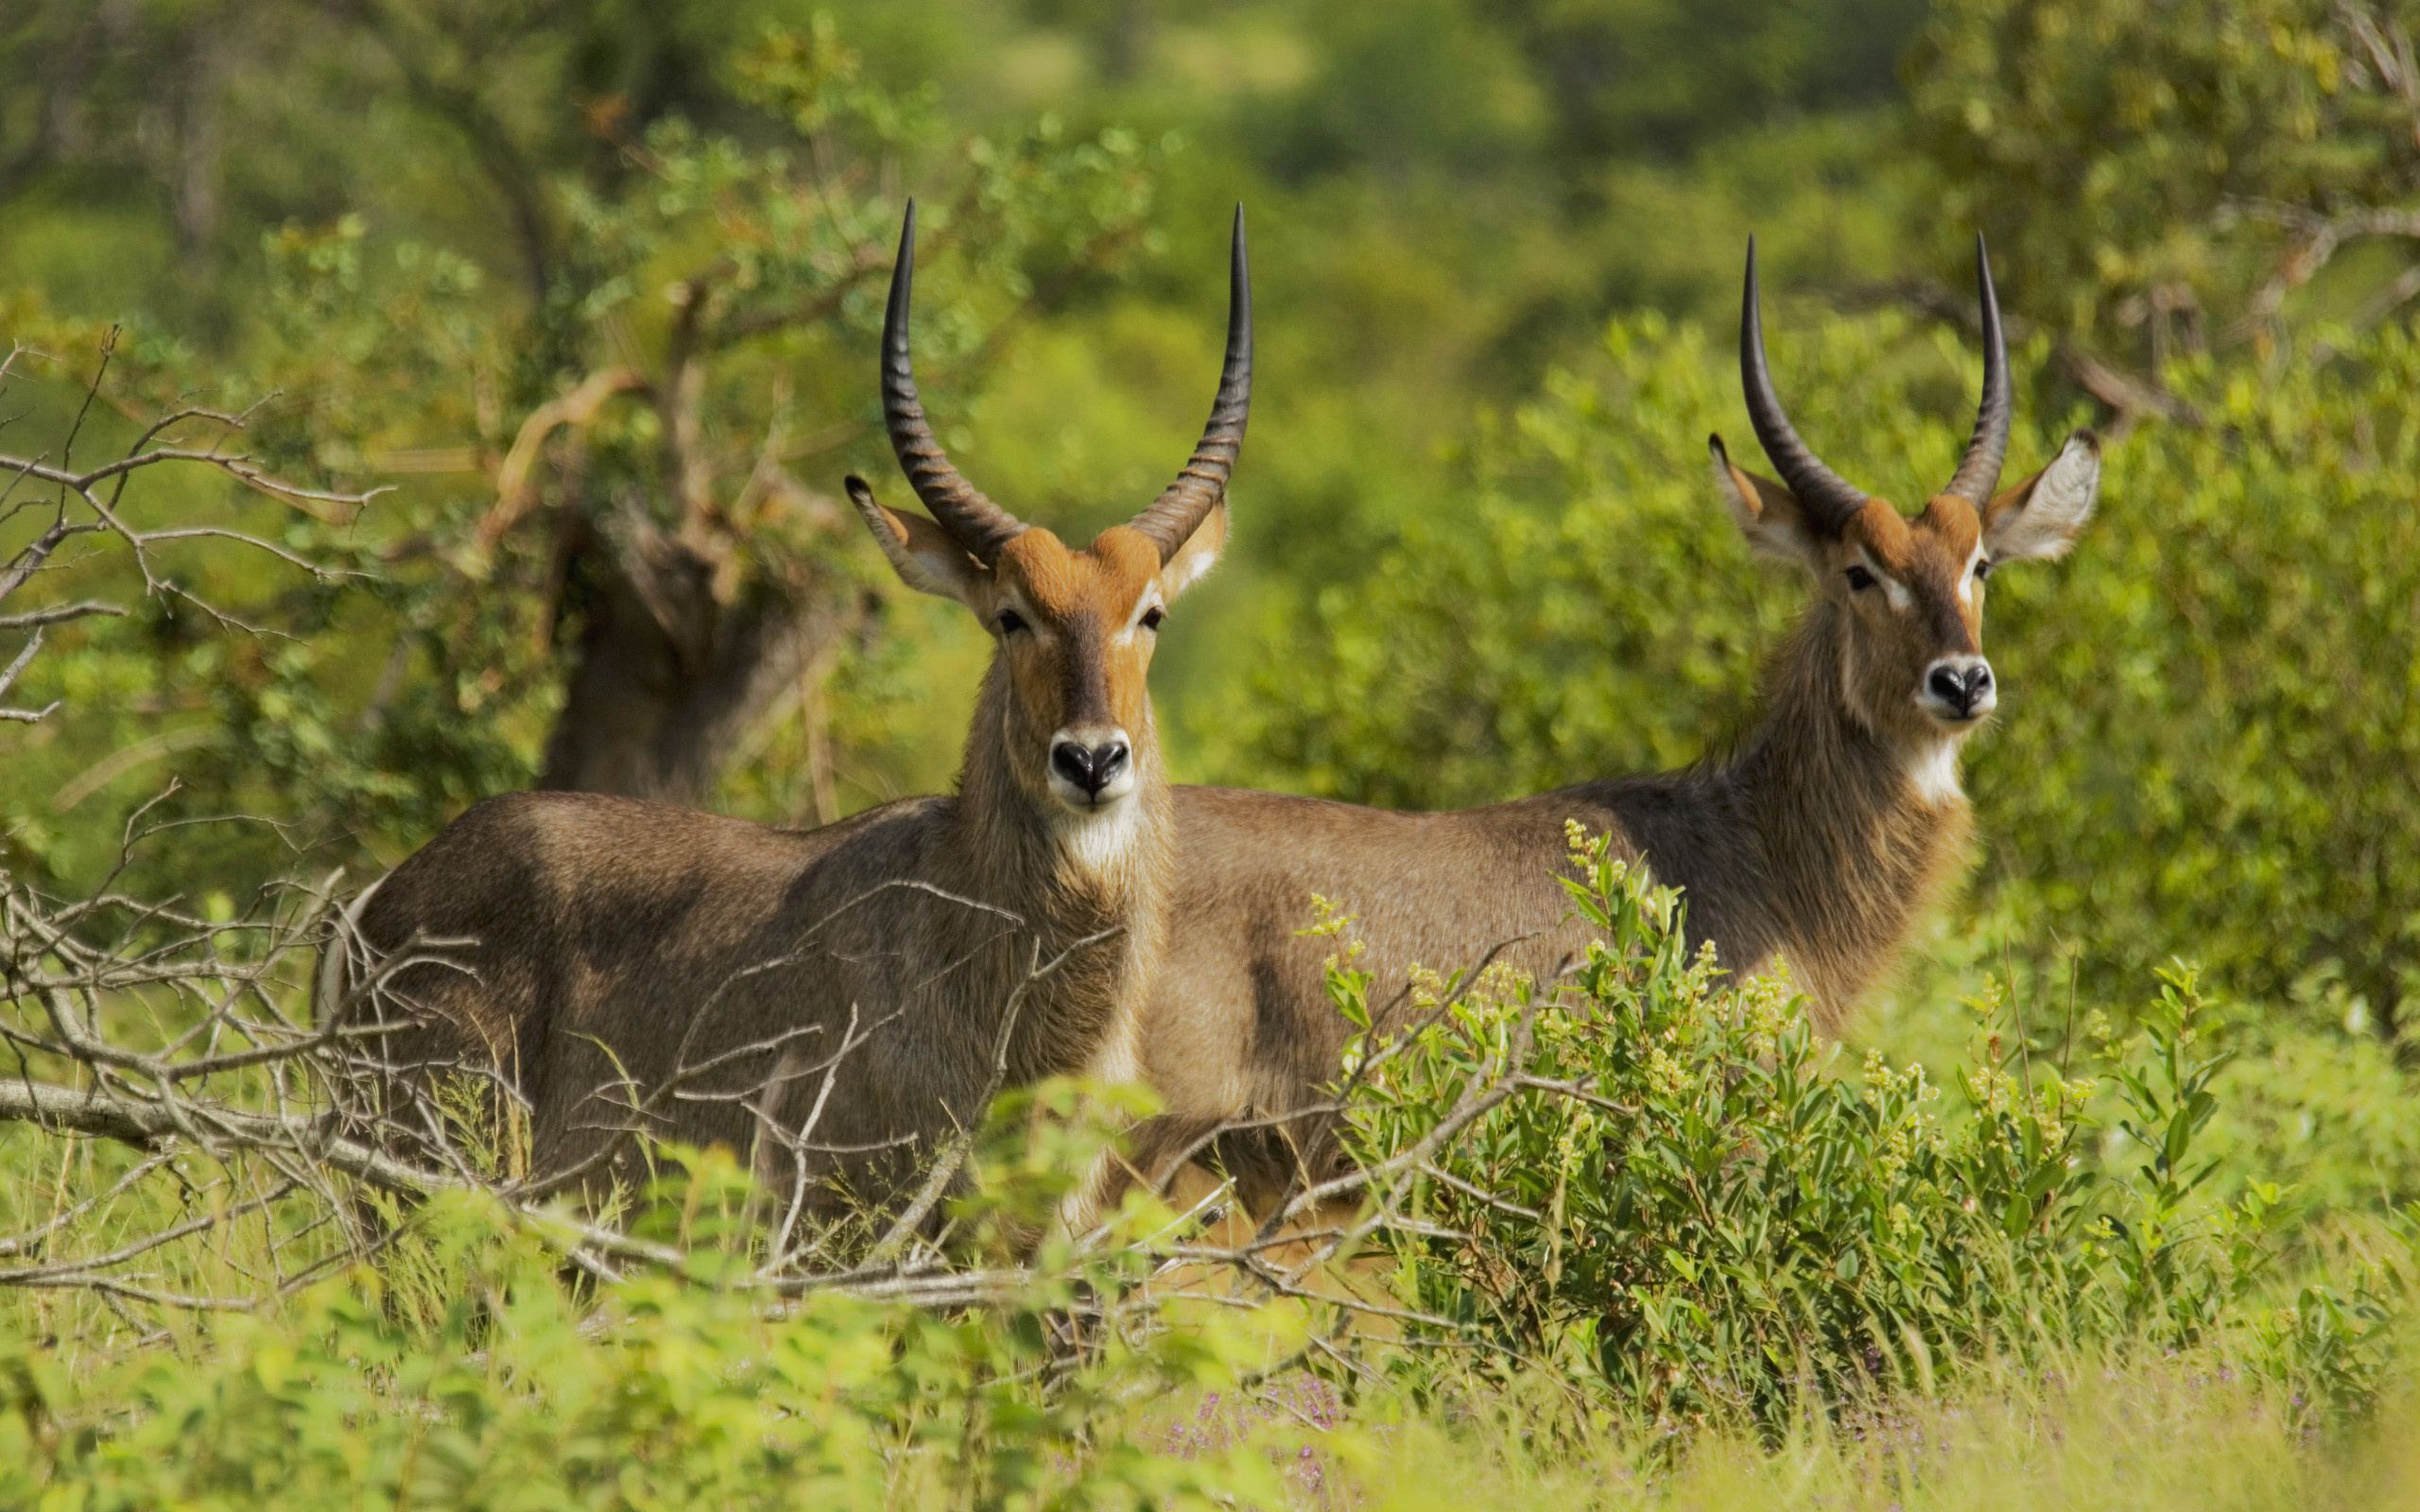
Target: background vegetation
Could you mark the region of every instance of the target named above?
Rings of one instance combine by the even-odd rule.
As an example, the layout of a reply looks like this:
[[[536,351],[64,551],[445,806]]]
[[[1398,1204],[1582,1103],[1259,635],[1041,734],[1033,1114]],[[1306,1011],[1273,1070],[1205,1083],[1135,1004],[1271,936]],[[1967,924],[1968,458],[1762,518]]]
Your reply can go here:
[[[2069,1464],[2135,1455],[2148,1484],[2243,1486],[2247,1505],[2380,1494],[2413,1469],[2308,1443],[2293,1400],[2336,1335],[2311,1321],[2374,1280],[2420,1187],[2420,534],[2412,301],[2420,296],[2420,17],[2396,0],[781,0],[648,6],[611,0],[21,0],[0,9],[0,335],[16,343],[0,450],[62,464],[115,455],[167,407],[251,410],[242,448],[327,499],[272,496],[203,470],[150,470],[123,497],[133,525],[207,517],[341,570],[315,576],[231,545],[179,543],[166,593],[110,550],[65,550],[7,609],[120,600],[135,611],[60,621],[2,703],[59,715],[0,724],[0,872],[14,886],[71,897],[112,875],[130,816],[268,820],[187,827],[139,850],[114,884],[225,920],[268,916],[286,879],[375,875],[480,795],[541,782],[658,793],[759,818],[815,820],[947,782],[982,646],[972,630],[893,592],[833,492],[852,468],[896,493],[873,406],[873,329],[904,198],[922,197],[919,365],[956,460],[1009,507],[1076,537],[1132,511],[1183,458],[1214,379],[1229,206],[1250,214],[1262,361],[1227,563],[1168,632],[1154,688],[1179,776],[1415,806],[1470,803],[1720,750],[1802,590],[1745,557],[1704,479],[1703,436],[1747,439],[1730,352],[1741,244],[1759,234],[1777,374],[1802,430],[1851,479],[1908,504],[1947,476],[1973,403],[1971,236],[1987,232],[2019,352],[2018,469],[2080,422],[2111,436],[2101,513],[2069,560],[1996,578],[1989,639],[2006,707],[1968,751],[1981,844],[1971,884],[1856,1038],[1941,1085],[2089,1053],[2088,1024],[2174,1035],[2156,972],[2195,962],[2203,1031],[2224,1040],[2192,1134],[2215,1213],[2258,1204],[2265,1280],[2207,1294],[2235,1328],[2158,1334],[2167,1305],[2044,1335],[2068,1355],[2024,1355],[2005,1319],[1910,1324],[1982,1372],[1861,1430],[1712,1418],[1695,1469],[1653,1458],[1680,1378],[1638,1376],[1579,1409],[1531,1377],[1427,1378],[1401,1403],[1357,1408],[1398,1465],[1319,1441],[1370,1499],[1586,1481],[1613,1502],[1759,1494],[1949,1503],[2070,1430]],[[657,1418],[674,1437],[764,1392],[707,1370],[760,1315],[718,1301],[666,1303],[690,1365],[566,1365],[596,1341],[531,1314],[517,1360],[475,1318],[407,1317],[335,1297],[251,1333],[178,1337],[192,1374],[133,1348],[155,1332],[86,1299],[11,1312],[12,1433],[152,1474],[146,1433],[245,1421],[259,1399],[336,1414],[328,1383],[365,1362],[400,1416],[312,1475],[414,1454],[456,1346],[511,1407],[480,1433],[640,1435],[615,1398],[514,1397],[506,1386],[577,1369],[698,1387]],[[1199,1359],[1111,1363],[1087,1405],[1037,1429],[1038,1480],[930,1485],[935,1498],[1041,1495],[1097,1444],[1193,1442],[1125,1413],[1139,1382],[1234,1380],[1226,1345]],[[1571,1319],[1630,1315],[1584,1289],[1479,1307],[1445,1282],[1420,1297],[1565,1378]],[[0,1127],[11,1234],[122,1171]],[[810,1453],[835,1486],[892,1473],[922,1418],[860,1399]],[[545,1267],[474,1214],[433,1239],[502,1297]],[[2055,1110],[2080,1172],[2128,1173],[2121,1077],[2104,1072],[2086,1126]],[[970,1335],[935,1384],[1039,1368]],[[1839,1344],[1878,1303],[1852,1288],[1792,1326]],[[880,1310],[831,1324],[897,1349],[916,1317]],[[2082,1246],[2118,1198],[2055,1189]],[[2363,1354],[2356,1418],[2394,1397],[2394,1368]],[[1860,1188],[1805,1228],[1836,1259]],[[1081,1497],[1182,1497],[1139,1469]],[[1971,1048],[1965,999],[1989,997],[1998,1049]],[[1517,1450],[1473,1425],[1560,1423]],[[1616,1202],[1595,1224],[1679,1224]],[[0,669],[34,628],[0,618]],[[0,554],[42,523],[0,515]]]

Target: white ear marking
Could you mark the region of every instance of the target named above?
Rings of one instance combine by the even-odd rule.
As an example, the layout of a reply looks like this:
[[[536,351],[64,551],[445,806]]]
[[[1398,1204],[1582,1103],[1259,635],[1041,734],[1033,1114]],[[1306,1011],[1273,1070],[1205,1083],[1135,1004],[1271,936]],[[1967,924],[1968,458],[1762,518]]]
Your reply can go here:
[[[1714,476],[1719,493],[1740,530],[1754,541],[1762,523],[1762,510],[1760,503],[1743,491],[1720,438],[1709,438],[1709,448]]]
[[[1754,553],[1793,561],[1816,574],[1824,571],[1818,542],[1797,501],[1782,486],[1766,482],[1733,466],[1719,436],[1709,436],[1709,453],[1719,492]]]
[[[2090,516],[2096,503],[2100,466],[2098,438],[2087,430],[2072,434],[2056,456],[2043,471],[1993,511],[1984,530],[1985,542],[1994,559],[2051,559],[2066,552]]]
[[[1203,576],[1218,560],[1227,538],[1228,523],[1227,507],[1222,500],[1211,509],[1186,541],[1161,569],[1158,581],[1165,601],[1172,601]]]
[[[905,584],[920,592],[953,598],[973,607],[972,589],[985,570],[937,524],[919,516],[892,511],[880,505],[864,480],[852,474],[845,481],[846,491],[884,555]]]
[[[1167,592],[1171,595],[1182,593],[1205,575],[1216,562],[1218,554],[1214,551],[1182,552],[1164,569],[1163,579]]]

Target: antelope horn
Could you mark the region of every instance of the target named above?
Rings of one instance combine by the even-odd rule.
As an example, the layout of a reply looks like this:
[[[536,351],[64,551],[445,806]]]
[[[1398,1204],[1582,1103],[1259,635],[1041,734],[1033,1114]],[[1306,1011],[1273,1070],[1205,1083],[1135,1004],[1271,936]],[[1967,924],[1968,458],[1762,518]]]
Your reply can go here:
[[[932,518],[986,567],[995,563],[1000,548],[1027,527],[968,483],[947,458],[920,403],[912,372],[908,336],[914,258],[915,205],[909,199],[890,292],[883,336],[881,386],[886,430],[904,472]]]
[[[1767,365],[1762,338],[1755,242],[1752,233],[1748,246],[1740,341],[1740,358],[1744,396],[1754,430],[1785,486],[1825,531],[1835,533],[1866,504],[1869,497],[1826,468],[1798,438],[1774,392]]]
[[[1251,298],[1243,208],[1237,204],[1232,240],[1230,317],[1222,373],[1210,416],[1198,446],[1175,481],[1132,522],[1132,527],[1153,541],[1164,563],[1172,558],[1213,508],[1221,502],[1246,430],[1250,399],[1253,339]]]
[[[2003,468],[2012,426],[2013,403],[2004,335],[1983,235],[1978,232],[1978,271],[1985,352],[1981,397],[1971,440],[1955,475],[1944,492],[1958,495],[1979,507],[1993,496]]]

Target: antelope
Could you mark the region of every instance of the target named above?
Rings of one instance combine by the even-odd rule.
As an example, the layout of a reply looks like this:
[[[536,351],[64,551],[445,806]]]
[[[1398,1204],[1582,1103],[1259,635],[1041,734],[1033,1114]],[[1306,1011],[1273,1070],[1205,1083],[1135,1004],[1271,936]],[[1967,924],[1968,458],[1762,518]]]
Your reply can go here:
[[[897,800],[804,832],[626,799],[556,792],[498,796],[467,811],[353,906],[353,925],[372,956],[439,940],[466,942],[451,962],[412,960],[388,983],[414,1022],[391,1058],[420,1077],[449,1067],[503,1081],[528,1108],[531,1167],[567,1188],[634,1169],[629,1128],[743,1154],[773,1189],[829,1211],[840,1194],[896,1198],[923,1146],[978,1119],[991,1091],[1065,1073],[1122,1083],[1138,1074],[1136,1024],[1166,936],[1174,849],[1172,802],[1145,680],[1166,609],[1212,566],[1226,537],[1226,490],[1247,424],[1252,362],[1251,305],[1242,209],[1235,219],[1224,365],[1205,431],[1180,476],[1139,514],[1078,549],[1008,513],[967,482],[945,455],[919,400],[908,348],[916,223],[909,202],[882,333],[881,393],[888,438],[926,516],[885,507],[858,476],[845,480],[850,499],[903,583],[963,604],[994,637],[954,794]]]
[[[1852,486],[1818,460],[1789,424],[1766,368],[1754,238],[1749,241],[1739,352],[1747,408],[1778,483],[1735,466],[1718,435],[1708,438],[1716,488],[1754,552],[1796,563],[1813,577],[1814,598],[1763,676],[1759,715],[1726,759],[1678,772],[1603,779],[1467,812],[1403,813],[1213,786],[1177,789],[1179,934],[1171,939],[1143,1027],[1143,1067],[1167,1110],[1135,1133],[1132,1172],[1164,1182],[1226,1122],[1247,1118],[1281,1125],[1282,1138],[1223,1136],[1218,1145],[1245,1206],[1260,1211],[1299,1169],[1320,1179],[1337,1156],[1319,1118],[1288,1115],[1322,1102],[1351,1030],[1322,989],[1331,939],[1303,935],[1314,893],[1355,919],[1382,1030],[1408,1012],[1407,968],[1473,963],[1491,954],[1541,980],[1585,945],[1557,881],[1570,819],[1612,836],[1615,852],[1684,893],[1688,943],[1712,942],[1725,969],[1747,972],[1782,956],[1821,1028],[1835,1034],[1960,862],[1970,826],[1959,772],[1959,747],[1995,709],[1998,687],[1980,643],[1985,577],[2000,563],[2063,555],[2091,514],[2100,471],[2097,438],[2076,431],[2042,472],[1999,490],[2013,412],[2005,347],[1987,255],[1977,244],[1986,365],[1978,419],[1955,476],[1913,519]]]

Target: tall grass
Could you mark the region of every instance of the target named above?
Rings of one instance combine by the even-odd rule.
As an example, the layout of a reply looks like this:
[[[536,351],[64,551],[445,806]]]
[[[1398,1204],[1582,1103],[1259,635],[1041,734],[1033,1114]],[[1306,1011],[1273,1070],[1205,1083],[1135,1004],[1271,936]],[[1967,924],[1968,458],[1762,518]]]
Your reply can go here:
[[[1516,1397],[1461,1420],[1436,1414],[1409,1417],[1375,1436],[1385,1451],[1355,1463],[1348,1504],[1381,1510],[1544,1505],[1570,1509],[1871,1509],[1876,1512],[2017,1508],[2087,1512],[2290,1512],[2420,1506],[2420,1401],[2406,1398],[2386,1406],[2367,1431],[2333,1439],[2302,1426],[2290,1392],[2213,1360],[2109,1349],[2071,1351],[2054,1372],[2002,1370],[1976,1374],[1952,1392],[1898,1394],[1884,1407],[1839,1420],[1804,1419],[1777,1442],[1722,1430],[1693,1433],[1677,1454],[1667,1436],[1604,1421],[1545,1435]]]

